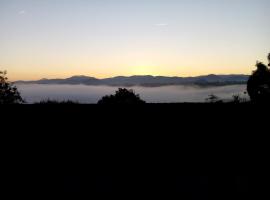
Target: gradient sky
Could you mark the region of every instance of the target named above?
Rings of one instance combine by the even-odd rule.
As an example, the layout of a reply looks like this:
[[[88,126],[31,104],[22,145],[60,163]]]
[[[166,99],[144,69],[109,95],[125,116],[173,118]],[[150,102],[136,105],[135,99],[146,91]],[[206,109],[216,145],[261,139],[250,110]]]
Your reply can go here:
[[[66,77],[74,75],[86,75],[98,77],[108,77],[120,75],[144,75],[142,74],[173,76],[193,76],[212,73],[221,74],[241,73],[248,74],[253,70],[256,60],[267,62],[266,57],[270,50],[270,0],[265,0],[0,0],[0,70],[7,70],[12,80]]]

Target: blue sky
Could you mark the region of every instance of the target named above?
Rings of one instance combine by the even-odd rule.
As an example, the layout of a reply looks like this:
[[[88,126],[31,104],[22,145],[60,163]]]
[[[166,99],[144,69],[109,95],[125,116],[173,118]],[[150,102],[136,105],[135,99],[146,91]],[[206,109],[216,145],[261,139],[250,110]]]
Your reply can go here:
[[[145,74],[175,76],[189,76],[213,73],[223,74],[236,73],[250,73],[257,59],[266,62],[266,56],[270,51],[270,28],[269,24],[270,16],[270,0],[264,0],[0,0],[0,69],[7,69],[12,79],[36,79],[44,77],[63,77],[80,74],[102,77],[121,75]]]

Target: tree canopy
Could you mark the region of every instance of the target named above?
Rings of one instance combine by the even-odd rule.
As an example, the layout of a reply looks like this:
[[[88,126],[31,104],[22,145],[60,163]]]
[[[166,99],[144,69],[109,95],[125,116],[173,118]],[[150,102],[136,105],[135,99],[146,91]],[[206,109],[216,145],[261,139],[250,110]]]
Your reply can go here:
[[[247,86],[247,90],[250,97],[252,101],[257,102],[269,102],[270,98],[270,71],[268,67],[264,64],[260,62],[259,61],[256,65],[257,69],[253,72],[248,81]],[[268,56],[268,59],[270,59],[270,53]]]
[[[0,71],[0,104],[17,104],[22,103],[24,102],[16,86],[15,86],[10,82],[8,80],[7,75],[6,77],[7,72],[5,71]]]
[[[100,100],[99,100],[98,104],[143,104],[146,102],[142,100],[141,100],[140,96],[133,91],[134,90],[130,90],[123,88],[119,88],[114,95],[105,96]]]

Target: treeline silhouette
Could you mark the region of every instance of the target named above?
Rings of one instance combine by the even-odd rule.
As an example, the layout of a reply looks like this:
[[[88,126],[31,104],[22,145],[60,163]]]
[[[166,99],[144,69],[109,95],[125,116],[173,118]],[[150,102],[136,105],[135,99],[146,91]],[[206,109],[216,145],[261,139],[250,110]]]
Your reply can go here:
[[[250,98],[250,103],[265,103],[270,102],[270,69],[266,65],[261,62],[257,62],[256,66],[257,68],[252,74],[249,79],[247,83],[247,92]],[[135,93],[133,90],[129,90],[125,88],[120,88],[112,95],[107,95],[101,98],[98,102],[98,104],[103,105],[113,105],[126,104],[130,105],[135,104],[145,104],[146,102],[140,98],[140,95]],[[10,82],[8,80],[6,71],[0,71],[0,104],[19,104],[26,103],[22,98],[16,86],[15,86]],[[60,101],[47,99],[35,104],[79,104],[79,102],[75,102],[70,100],[64,101]],[[212,94],[206,99],[206,103],[225,103],[225,102],[216,95]],[[226,103],[249,103],[249,101],[239,95],[233,95],[232,100]],[[269,62],[268,66],[270,66],[270,52],[268,58]]]
[[[43,105],[48,105],[61,104],[70,105],[74,105],[79,104],[79,102],[68,100],[64,101],[61,101],[48,99],[47,100],[43,100],[39,102],[34,103],[36,104]]]

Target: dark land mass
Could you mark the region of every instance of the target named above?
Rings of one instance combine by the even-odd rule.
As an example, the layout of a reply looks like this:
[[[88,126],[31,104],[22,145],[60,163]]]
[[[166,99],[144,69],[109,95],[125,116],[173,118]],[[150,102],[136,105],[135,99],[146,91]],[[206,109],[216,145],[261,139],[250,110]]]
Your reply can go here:
[[[153,76],[132,76],[128,77],[120,76],[112,78],[98,79],[93,77],[83,76],[75,76],[65,79],[43,79],[35,81],[20,81],[14,82],[17,84],[69,84],[76,85],[80,84],[87,85],[97,85],[116,86],[120,86],[129,87],[134,86],[155,87],[173,85],[187,85],[210,86],[219,86],[239,84],[246,84],[249,76],[247,75],[215,75],[214,74],[210,75],[193,77],[175,77]]]
[[[44,198],[99,199],[142,199],[146,198],[179,199],[269,199],[269,168],[268,162],[269,142],[268,138],[269,120],[268,114],[270,110],[269,106],[247,103],[245,104],[148,104],[137,106],[66,105],[8,105],[0,107],[1,113],[2,155],[1,159],[4,185],[3,190],[7,192],[10,197],[26,197],[31,199]]]

